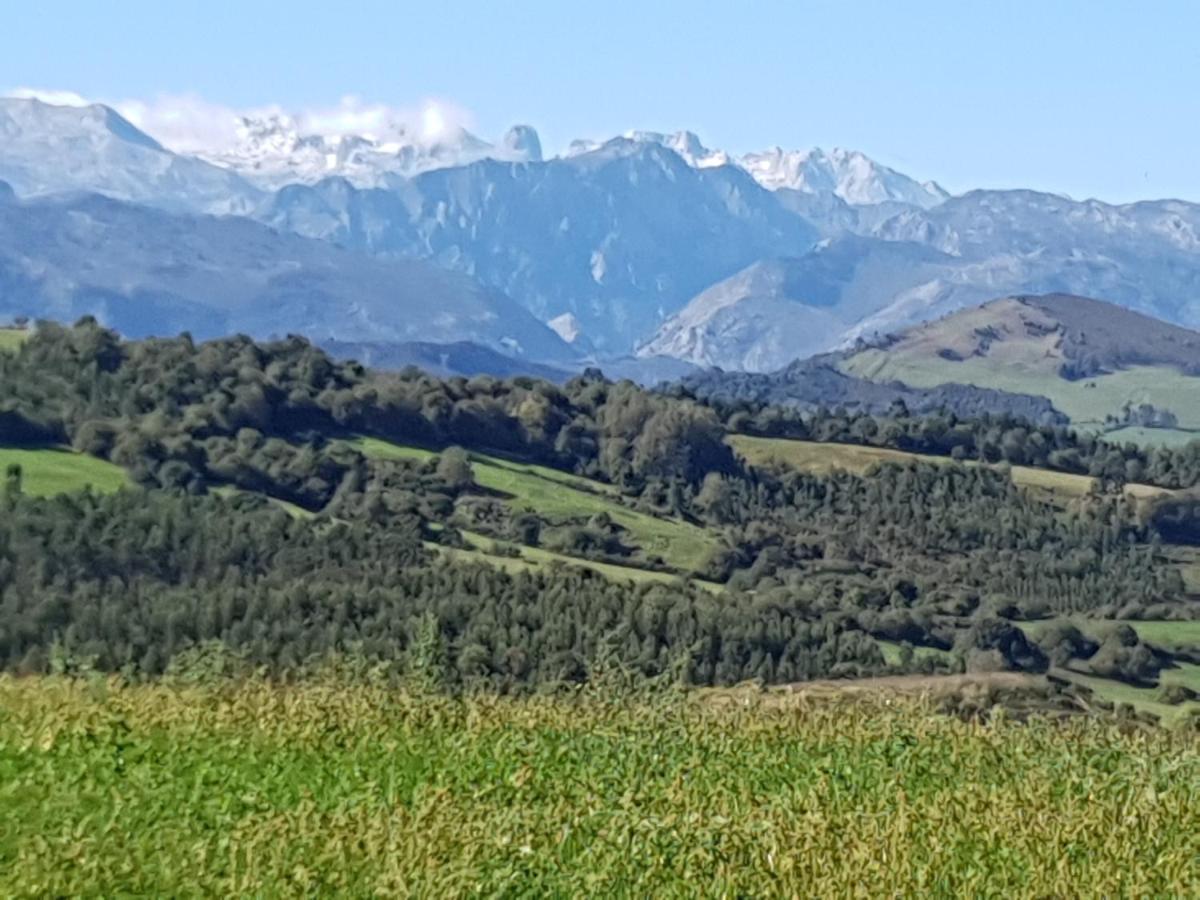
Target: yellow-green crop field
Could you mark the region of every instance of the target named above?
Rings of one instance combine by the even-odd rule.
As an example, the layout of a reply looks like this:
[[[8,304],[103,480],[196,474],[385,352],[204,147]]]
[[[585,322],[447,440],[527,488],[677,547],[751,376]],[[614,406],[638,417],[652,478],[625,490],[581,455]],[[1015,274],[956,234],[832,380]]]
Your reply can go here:
[[[976,724],[936,715],[917,701],[875,699],[715,704],[675,693],[640,699],[593,692],[533,699],[421,697],[367,682],[183,684],[2,677],[0,683],[0,888],[5,896],[698,896],[1186,896],[1200,891],[1200,738],[1193,732],[1123,728],[1096,718]]]

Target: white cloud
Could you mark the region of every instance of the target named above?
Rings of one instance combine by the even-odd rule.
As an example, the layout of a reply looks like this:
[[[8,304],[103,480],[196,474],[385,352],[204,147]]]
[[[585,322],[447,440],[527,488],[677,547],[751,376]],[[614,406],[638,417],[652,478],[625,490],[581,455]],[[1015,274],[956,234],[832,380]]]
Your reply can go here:
[[[84,106],[89,105],[89,101],[77,93],[69,91],[23,87],[19,87],[7,92],[7,96],[25,99],[37,99],[49,104],[63,106]]]
[[[196,94],[161,94],[151,99],[90,99],[71,91],[21,87],[5,92],[9,96],[35,98],[58,105],[81,106],[97,101],[112,107],[136,126],[173,151],[189,153],[219,153],[235,146],[245,119],[277,118],[302,134],[320,134],[328,136],[359,135],[376,140],[415,143],[433,142],[461,129],[470,129],[474,120],[470,113],[452,102],[429,98],[408,107],[368,102],[354,95],[346,95],[335,105],[288,110],[276,104],[240,109],[209,101]]]

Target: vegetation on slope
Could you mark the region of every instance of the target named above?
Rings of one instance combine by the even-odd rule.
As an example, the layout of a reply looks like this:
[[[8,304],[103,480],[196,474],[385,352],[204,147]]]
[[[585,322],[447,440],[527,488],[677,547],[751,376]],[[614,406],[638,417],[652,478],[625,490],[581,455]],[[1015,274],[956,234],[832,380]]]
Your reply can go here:
[[[1092,719],[977,722],[930,715],[931,708],[907,701],[798,699],[794,704],[741,694],[734,703],[666,698],[636,700],[606,685],[575,696],[519,701],[479,696],[453,702],[347,679],[344,672],[334,680],[277,687],[263,683],[126,685],[117,680],[0,679],[0,797],[7,825],[0,837],[0,874],[13,895],[435,895],[488,894],[643,896],[707,893],[724,896],[881,894],[923,896],[1180,896],[1200,893],[1200,817],[1195,802],[1200,760],[1195,735],[1124,728]]]
[[[653,516],[624,506],[619,502],[620,494],[610,485],[576,476],[543,466],[517,462],[473,451],[469,456],[474,480],[480,487],[503,496],[515,511],[533,512],[552,523],[604,515],[627,531],[636,544],[647,553],[660,556],[668,566],[683,572],[693,572],[701,570],[715,548],[716,542],[709,531],[675,517]],[[430,460],[437,457],[431,451],[404,446],[374,438],[362,438],[351,443],[369,458]]]
[[[11,671],[44,673],[64,659],[132,675],[158,675],[209,642],[281,677],[343,653],[405,671],[423,628],[440,650],[446,688],[489,686],[506,692],[588,680],[606,653],[645,676],[675,671],[688,683],[727,685],[750,677],[769,683],[903,671],[1043,670],[1054,661],[1084,665],[1142,684],[1153,683],[1173,659],[1136,644],[1106,651],[1059,634],[1044,644],[1028,640],[1014,621],[1071,614],[1108,618],[1188,617],[1189,602],[1179,569],[1162,565],[1163,540],[1189,541],[1200,518],[1189,494],[1144,503],[1115,489],[1138,476],[1173,487],[1200,480],[1200,456],[1184,452],[1150,454],[1008,419],[960,420],[947,416],[812,414],[748,405],[712,408],[679,391],[656,395],[588,373],[560,387],[531,379],[435,379],[417,372],[386,375],[335,362],[300,339],[260,345],[241,337],[198,345],[187,339],[126,342],[86,320],[69,329],[43,324],[17,353],[0,356],[5,439],[32,450],[53,439],[123,468],[140,490],[37,500],[13,472],[0,499],[8,512],[0,525],[0,662]],[[861,456],[897,456],[855,471],[745,465],[726,441],[799,437]],[[1094,478],[1095,491],[1069,505],[1018,488],[998,463],[1051,466],[1064,476]],[[592,572],[553,565],[563,559],[585,559]]]

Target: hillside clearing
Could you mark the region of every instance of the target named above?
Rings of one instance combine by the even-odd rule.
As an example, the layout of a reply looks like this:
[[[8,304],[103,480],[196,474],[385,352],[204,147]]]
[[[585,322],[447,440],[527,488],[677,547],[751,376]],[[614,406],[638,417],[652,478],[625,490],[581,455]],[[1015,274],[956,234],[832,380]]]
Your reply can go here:
[[[680,520],[663,518],[632,510],[620,504],[613,487],[543,466],[514,462],[474,452],[469,454],[476,482],[483,488],[506,495],[514,509],[531,510],[551,520],[575,520],[605,513],[615,522],[626,529],[646,554],[661,556],[668,565],[683,571],[696,571],[702,567],[716,546],[716,538],[703,529]],[[359,438],[351,443],[365,455],[377,458],[429,460],[438,454],[427,450],[391,443],[375,438]]]
[[[510,573],[531,572],[548,565],[559,564],[589,569],[611,580],[638,583],[677,583],[681,578],[673,574],[575,557],[546,550],[502,541],[464,530],[463,535],[470,548],[453,548],[430,542],[425,545],[435,552],[469,562],[479,562],[498,567]],[[715,593],[725,590],[722,585],[700,579],[692,579],[691,583]],[[512,556],[510,552],[516,552],[520,556]]]
[[[867,349],[840,363],[839,367],[846,373],[877,382],[899,381],[916,388],[932,388],[945,384],[960,383],[1046,397],[1077,426],[1097,429],[1103,426],[1108,415],[1119,415],[1125,405],[1136,407],[1144,403],[1174,413],[1182,430],[1200,430],[1200,379],[1166,366],[1137,366],[1076,381],[1064,379],[1041,361],[1024,365],[984,356],[955,361],[917,356],[898,357],[884,350]],[[1142,432],[1130,431],[1129,438],[1144,437]]]
[[[1143,640],[1167,649],[1184,648],[1194,648],[1200,651],[1200,620],[1154,620],[1148,621],[1096,619],[1079,616],[1066,617],[1014,623],[1032,637],[1038,637],[1053,625],[1064,621],[1069,622],[1093,638],[1105,629],[1128,624]]]
[[[855,474],[864,474],[875,464],[919,462],[940,465],[954,464],[949,457],[928,455],[879,447],[817,442],[783,438],[767,438],[733,434],[729,439],[731,445],[750,465],[784,464],[814,474],[826,474],[838,468]],[[1026,488],[1046,491],[1065,498],[1086,497],[1096,481],[1090,476],[1022,466],[1009,466],[1013,483]],[[1149,485],[1129,484],[1125,490],[1132,496],[1149,496],[1166,493],[1165,489]],[[964,461],[963,465],[979,465],[973,461]]]
[[[81,490],[87,487],[103,492],[115,491],[128,483],[128,477],[121,468],[101,459],[77,453],[65,448],[0,448],[0,472],[15,464],[21,466],[23,491],[34,496],[49,496]]]

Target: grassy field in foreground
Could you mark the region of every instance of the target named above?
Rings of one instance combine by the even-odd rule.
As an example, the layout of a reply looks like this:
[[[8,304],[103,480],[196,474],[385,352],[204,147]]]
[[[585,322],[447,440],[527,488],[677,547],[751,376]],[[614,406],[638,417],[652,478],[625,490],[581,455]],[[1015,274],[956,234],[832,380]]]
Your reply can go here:
[[[744,896],[1180,896],[1200,892],[1200,753],[1194,733],[1122,730],[1099,719],[968,724],[903,700],[800,699],[786,708],[753,701],[718,707],[689,698],[605,698],[597,689],[572,698],[444,700],[414,697],[382,687],[311,684],[201,687],[1,678],[0,683],[0,881],[8,895],[75,895]]]
[[[107,461],[57,448],[23,449],[0,447],[0,472],[6,471],[11,464],[21,465],[24,492],[31,495],[46,496],[80,490],[88,486],[103,492],[114,491],[128,483],[125,471]]]
[[[626,508],[618,503],[611,486],[542,466],[514,462],[473,452],[470,456],[476,481],[481,487],[508,495],[514,508],[533,510],[551,520],[584,517],[606,513],[617,523],[628,530],[634,541],[648,553],[660,555],[670,565],[685,571],[694,571],[704,564],[715,545],[715,538],[705,530],[680,520],[660,518]],[[370,458],[427,459],[437,455],[426,450],[394,444],[374,438],[360,438],[352,443]]]

